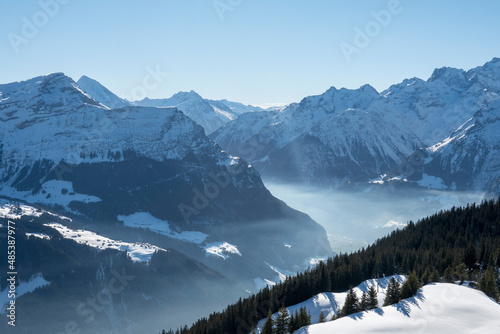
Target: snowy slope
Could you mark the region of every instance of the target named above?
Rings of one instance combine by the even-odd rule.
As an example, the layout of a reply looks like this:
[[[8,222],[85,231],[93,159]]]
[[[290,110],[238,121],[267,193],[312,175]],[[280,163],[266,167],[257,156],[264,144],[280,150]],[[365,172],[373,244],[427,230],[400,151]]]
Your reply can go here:
[[[424,176],[438,178],[442,181],[443,187],[460,190],[469,189],[488,192],[492,195],[500,195],[500,100],[495,100],[486,107],[475,113],[473,117],[466,122],[448,137],[442,141],[428,148],[427,152],[430,156],[423,168]]]
[[[335,293],[329,292],[321,293],[301,303],[288,307],[287,308],[290,314],[295,314],[295,311],[299,309],[304,306],[311,315],[311,323],[313,324],[318,323],[320,313],[322,312],[328,321],[332,319],[332,317],[337,315],[337,311],[343,308],[347,292]],[[379,305],[383,305],[383,302],[389,281],[393,277],[397,279],[401,284],[407,277],[400,275],[393,276],[377,279],[373,279],[365,281],[353,289],[357,296],[361,298],[363,292],[368,292],[371,286],[374,286],[378,292],[378,299]],[[260,333],[266,319],[262,319],[258,324],[257,328],[257,332]],[[276,321],[277,313],[273,314],[273,319]]]
[[[297,331],[298,334],[354,333],[424,333],[431,334],[454,333],[479,333],[492,334],[500,332],[500,305],[489,298],[482,292],[467,287],[443,283],[425,285],[415,297],[404,300],[397,304],[370,311],[359,313],[330,322],[308,326]]]
[[[84,91],[93,98],[111,109],[119,108],[131,105],[130,102],[117,96],[97,81],[93,79],[86,76],[82,76],[77,82],[77,85]]]
[[[250,105],[246,105],[238,102],[229,101],[225,99],[221,100],[208,100],[211,105],[218,108],[223,109],[229,108],[232,111],[233,115],[239,115],[250,112],[263,111],[268,110],[273,108],[268,108],[264,109],[260,107]],[[231,118],[231,120],[233,119],[235,118]]]
[[[104,237],[93,232],[84,230],[73,230],[61,224],[53,223],[43,225],[57,230],[64,238],[73,240],[77,243],[87,245],[87,246],[101,250],[110,249],[115,249],[124,252],[135,262],[145,262],[150,261],[153,254],[159,251],[165,251],[167,250],[145,243],[129,243]]]

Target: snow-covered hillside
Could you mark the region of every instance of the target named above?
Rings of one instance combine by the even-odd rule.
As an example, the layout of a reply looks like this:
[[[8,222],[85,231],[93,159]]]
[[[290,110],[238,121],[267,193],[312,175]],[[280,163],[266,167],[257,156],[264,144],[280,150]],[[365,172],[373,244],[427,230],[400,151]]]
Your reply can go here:
[[[397,304],[359,313],[333,321],[304,327],[295,333],[300,334],[361,333],[418,333],[435,334],[450,333],[461,334],[474,333],[495,334],[500,331],[500,305],[488,297],[482,292],[468,287],[444,283],[434,283],[423,287],[416,296],[402,301]]]
[[[287,307],[289,314],[295,314],[295,311],[303,307],[311,314],[311,324],[318,323],[320,314],[322,311],[327,321],[338,315],[338,311],[342,309],[347,295],[347,290],[346,292],[336,293],[329,292],[321,293],[301,303]],[[396,275],[377,279],[373,279],[365,281],[353,289],[360,300],[363,292],[368,292],[371,286],[375,287],[378,292],[377,295],[379,305],[383,305],[383,303],[389,282],[393,276],[400,284],[407,278],[402,275]],[[256,330],[259,334],[266,320],[267,319],[262,319],[258,324]],[[273,314],[273,319],[276,321],[277,313]]]

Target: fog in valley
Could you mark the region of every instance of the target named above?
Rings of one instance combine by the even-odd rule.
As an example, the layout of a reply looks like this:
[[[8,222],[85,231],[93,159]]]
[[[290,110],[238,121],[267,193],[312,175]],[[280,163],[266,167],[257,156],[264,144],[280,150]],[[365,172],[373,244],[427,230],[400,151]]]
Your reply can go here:
[[[411,220],[415,222],[424,217],[455,206],[461,206],[474,202],[479,203],[483,198],[483,194],[462,193],[423,189],[411,191],[401,190],[386,191],[370,188],[364,191],[353,192],[277,183],[265,181],[266,186],[274,196],[284,201],[291,207],[307,214],[326,229],[333,252],[348,252],[355,251],[372,243],[377,239],[386,235],[395,229],[403,227]]]

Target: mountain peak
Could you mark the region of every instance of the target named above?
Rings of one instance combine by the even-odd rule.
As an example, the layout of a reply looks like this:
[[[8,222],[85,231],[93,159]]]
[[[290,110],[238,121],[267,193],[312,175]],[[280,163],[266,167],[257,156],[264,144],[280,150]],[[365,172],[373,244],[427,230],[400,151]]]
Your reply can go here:
[[[500,62],[500,58],[496,57],[495,57],[488,63],[499,63]]]
[[[359,91],[370,93],[374,93],[378,95],[379,94],[377,90],[372,86],[370,84],[366,84],[362,86],[358,89]]]
[[[171,98],[177,98],[188,99],[192,99],[203,100],[203,98],[197,93],[193,90],[188,91],[190,92],[184,91],[180,91],[172,96]]]
[[[89,95],[102,104],[112,109],[120,108],[131,104],[128,101],[117,96],[99,82],[83,74],[80,78],[76,84]]]
[[[60,72],[36,77],[28,80],[0,85],[0,90],[5,98],[9,98],[9,102],[20,101],[24,101],[25,106],[30,105],[37,106],[36,109],[43,105],[52,108],[56,108],[62,105],[75,105],[80,103],[94,105],[100,104],[79,88],[73,79]]]
[[[455,68],[447,67],[443,67],[434,70],[431,76],[428,81],[430,82],[441,81],[445,83],[450,86],[463,85],[467,82],[466,73],[464,70]]]

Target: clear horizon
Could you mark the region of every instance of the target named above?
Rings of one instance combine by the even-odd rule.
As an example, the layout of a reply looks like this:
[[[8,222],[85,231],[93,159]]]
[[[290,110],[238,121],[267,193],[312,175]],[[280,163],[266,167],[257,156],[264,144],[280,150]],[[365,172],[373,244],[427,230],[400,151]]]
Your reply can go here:
[[[295,1],[196,0],[188,2],[166,1],[145,4],[134,1],[110,1],[103,3],[91,0],[84,3],[70,0],[29,0],[4,4],[0,34],[3,38],[0,43],[1,83],[25,80],[54,72],[62,72],[77,81],[84,74],[98,81],[120,97],[168,98],[179,91],[195,91],[206,99],[222,99],[256,105],[299,102],[304,97],[323,93],[330,87],[355,89],[368,83],[380,92],[406,78],[417,77],[427,81],[434,69],[446,66],[467,70],[481,65],[500,55],[500,22],[496,16],[500,8],[500,3],[490,0],[477,3],[468,3],[398,0],[345,2],[320,0],[313,4]],[[160,80],[152,80],[151,71],[161,73]],[[137,95],[137,87],[147,87]]]

